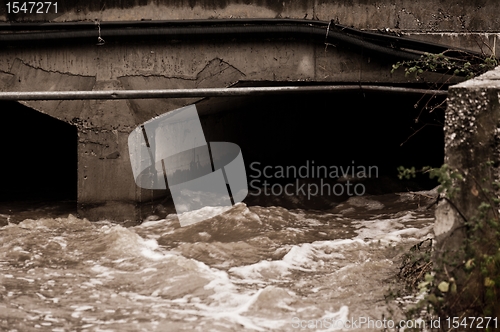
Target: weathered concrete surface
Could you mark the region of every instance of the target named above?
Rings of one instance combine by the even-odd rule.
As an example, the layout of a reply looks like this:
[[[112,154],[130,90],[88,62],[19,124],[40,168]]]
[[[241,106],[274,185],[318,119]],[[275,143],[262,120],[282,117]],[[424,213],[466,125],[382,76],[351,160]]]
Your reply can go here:
[[[453,187],[458,189],[451,199],[439,203],[436,215],[435,233],[437,242],[435,255],[437,263],[436,268],[446,268],[446,273],[458,281],[468,280],[464,275],[463,263],[467,260],[465,250],[467,241],[475,231],[472,229],[480,222],[484,222],[485,217],[491,217],[498,213],[499,204],[494,201],[499,197],[498,186],[494,185],[500,180],[500,67],[474,79],[449,88],[448,103],[445,126],[445,163],[449,165],[450,169],[462,175],[464,180],[454,181]],[[480,239],[469,243],[469,250],[473,249],[480,253],[488,253],[488,231]],[[484,216],[480,216],[479,206],[483,203],[491,204],[491,208],[484,212]],[[468,291],[472,292],[471,286]]]
[[[500,3],[494,0],[456,0],[452,1],[436,0],[415,1],[409,0],[381,0],[377,1],[359,0],[338,1],[326,0],[209,0],[158,0],[154,1],[140,0],[119,1],[115,0],[85,2],[74,0],[58,2],[58,13],[40,14],[6,14],[6,6],[0,7],[0,20],[42,20],[65,21],[88,20],[146,20],[230,18],[304,18],[324,20],[334,19],[344,24],[367,29],[377,29],[386,28],[422,31],[452,31],[457,32],[482,31],[498,31]]]
[[[407,81],[402,72],[390,75],[390,64],[382,64],[363,55],[330,46],[315,45],[305,42],[270,42],[258,43],[240,42],[208,42],[177,44],[167,44],[159,42],[143,44],[74,45],[56,48],[12,48],[0,51],[0,91],[58,90],[147,89],[212,87],[227,87],[240,80],[298,81],[347,81],[396,82]],[[131,172],[126,138],[133,128],[150,118],[193,102],[194,99],[155,100],[65,101],[25,102],[28,106],[61,120],[77,126],[79,135],[78,150],[78,204],[80,214],[92,220],[107,218],[116,220],[141,219],[151,211],[136,209],[136,202],[149,202],[155,198],[155,192],[140,189],[135,185]]]
[[[35,68],[26,64],[18,58],[12,60],[12,65],[9,70],[10,79],[3,81],[3,89],[11,91],[51,91],[66,90],[70,91],[91,90],[95,84],[96,79],[92,76],[75,75],[61,72],[51,71],[39,68]],[[79,117],[84,106],[82,101],[44,101],[40,102],[25,102],[24,104],[36,109],[41,112],[52,116],[60,120],[70,123],[75,118]]]
[[[128,76],[123,76],[118,78],[126,89],[134,90],[149,89],[156,89],[160,87],[165,89],[192,88],[224,87],[229,86],[246,77],[246,75],[242,72],[221,59],[215,58],[207,63],[207,65],[198,73],[194,76],[189,77],[169,77],[157,75],[145,76],[140,75]],[[141,100],[130,100],[129,102],[134,112],[137,123],[141,123],[161,114],[165,113],[165,110],[180,108],[188,103],[196,101],[198,99],[179,99],[163,100],[143,99]]]

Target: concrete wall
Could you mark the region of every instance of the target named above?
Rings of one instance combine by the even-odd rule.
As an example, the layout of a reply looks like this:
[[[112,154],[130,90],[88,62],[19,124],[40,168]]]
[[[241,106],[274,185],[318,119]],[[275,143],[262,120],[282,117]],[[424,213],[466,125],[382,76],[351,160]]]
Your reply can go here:
[[[377,1],[363,0],[204,0],[129,0],[125,1],[119,0],[94,1],[68,0],[59,3],[58,13],[30,15],[26,14],[6,14],[6,7],[0,8],[0,20],[51,20],[55,21],[98,20],[104,21],[115,20],[135,20],[146,19],[161,20],[172,19],[251,18],[257,17],[264,18],[304,18],[324,20],[336,19],[342,24],[368,29],[378,29],[385,28],[420,31],[444,31],[462,32],[479,31],[483,32],[490,31],[497,32],[500,22],[498,15],[500,4],[494,0],[426,0],[422,1],[402,0],[381,0]]]
[[[472,221],[477,215],[479,205],[483,202],[492,203],[491,199],[498,196],[498,189],[492,184],[500,179],[499,159],[500,155],[500,91],[500,66],[474,79],[456,85],[449,88],[445,126],[445,163],[455,172],[463,175],[464,181],[456,180],[453,184],[454,188],[458,189],[453,195],[450,203],[444,200],[438,206],[435,233],[439,250],[457,250],[463,242],[466,235],[465,219]]]
[[[26,45],[0,49],[0,91],[136,89],[226,87],[240,80],[300,81],[326,81],[407,82],[402,72],[390,74],[390,64],[344,49],[302,41],[234,41],[226,40],[171,43],[156,40],[146,42],[110,43],[100,46],[93,44],[63,44],[49,47]],[[151,2],[139,1],[112,1],[98,2],[66,1],[57,14],[23,15],[7,15],[4,7],[0,8],[0,20],[45,20],[62,21],[85,20],[116,21],[114,20],[262,17],[270,18],[285,17],[327,20],[334,19],[343,24],[370,29],[399,29],[410,36],[465,48],[479,50],[488,44],[500,54],[500,45],[497,40],[500,23],[497,15],[500,5],[494,1],[429,1],[416,3],[410,0],[400,1],[334,1],[159,1]],[[156,195],[152,192],[138,189],[133,182],[126,143],[127,136],[134,127],[152,117],[193,102],[194,98],[165,100],[25,102],[30,107],[77,126],[79,133],[79,180],[78,199],[80,213],[92,220],[103,218],[124,219],[140,219],[143,215],[135,207],[135,203],[149,201]]]

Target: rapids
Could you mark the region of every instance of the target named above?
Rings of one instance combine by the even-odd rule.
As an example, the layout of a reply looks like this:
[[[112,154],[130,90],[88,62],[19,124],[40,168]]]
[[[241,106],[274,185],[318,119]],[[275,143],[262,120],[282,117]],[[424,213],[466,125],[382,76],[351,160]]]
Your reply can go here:
[[[384,296],[390,288],[397,287],[399,282],[395,277],[399,269],[401,255],[417,242],[433,236],[434,210],[432,203],[436,193],[432,191],[357,197],[352,197],[328,210],[307,210],[278,207],[248,206],[241,202],[221,215],[194,225],[181,228],[175,213],[161,219],[151,218],[137,226],[127,227],[111,221],[91,222],[67,214],[58,216],[50,207],[40,206],[30,212],[0,211],[0,220],[7,224],[0,229],[0,331],[11,331],[297,331],[301,330],[318,331],[342,330],[342,325],[332,324],[362,317],[380,320],[387,316],[387,305]],[[350,329],[354,331],[376,331],[365,326]]]

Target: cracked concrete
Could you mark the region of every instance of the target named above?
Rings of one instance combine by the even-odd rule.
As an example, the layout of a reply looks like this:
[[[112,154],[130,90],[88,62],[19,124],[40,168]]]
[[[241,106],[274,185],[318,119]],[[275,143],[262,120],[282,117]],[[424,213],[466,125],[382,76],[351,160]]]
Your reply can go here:
[[[147,89],[154,89],[161,87],[165,89],[186,88],[196,88],[225,87],[230,86],[240,80],[245,78],[245,74],[230,64],[218,58],[214,58],[208,62],[202,70],[194,75],[185,77],[170,77],[163,75],[151,76],[129,76],[119,77],[120,81],[126,89],[140,90]],[[185,98],[181,99],[154,99],[131,100],[129,101],[137,123],[141,123],[166,112],[172,110],[179,108],[187,104],[194,102],[200,98]]]
[[[0,88],[3,91],[71,91],[90,90],[95,84],[95,78],[90,76],[85,76],[62,73],[46,70],[28,65],[20,59],[15,59],[12,65],[10,75],[10,80],[5,80]],[[78,117],[83,107],[83,101],[74,101],[66,100],[64,101],[31,101],[21,102],[25,105],[63,121],[68,122],[73,118]]]

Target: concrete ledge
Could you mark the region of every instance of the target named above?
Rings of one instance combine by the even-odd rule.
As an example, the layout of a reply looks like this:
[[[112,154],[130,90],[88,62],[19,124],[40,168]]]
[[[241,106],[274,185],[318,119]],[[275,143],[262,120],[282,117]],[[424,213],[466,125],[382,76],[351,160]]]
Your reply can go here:
[[[33,20],[71,21],[88,20],[150,20],[195,19],[246,18],[300,18],[326,20],[337,19],[340,23],[366,29],[380,29],[385,28],[420,31],[498,31],[500,27],[500,2],[493,0],[483,0],[479,1],[461,0],[448,1],[438,0],[413,1],[409,0],[380,0],[376,2],[364,0],[336,1],[316,0],[283,1],[269,0],[210,0],[194,1],[190,0],[122,1],[115,0],[107,1],[105,7],[99,2],[85,2],[74,0],[59,2],[58,13],[39,14],[35,15],[6,13],[6,6],[0,7],[0,20],[28,21]]]

